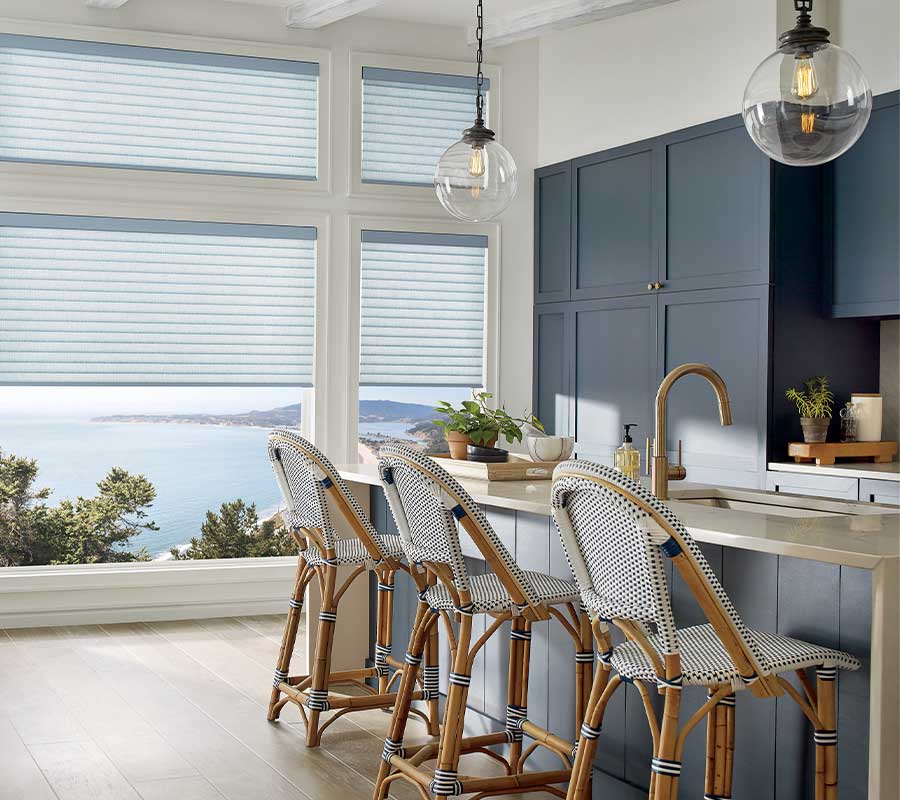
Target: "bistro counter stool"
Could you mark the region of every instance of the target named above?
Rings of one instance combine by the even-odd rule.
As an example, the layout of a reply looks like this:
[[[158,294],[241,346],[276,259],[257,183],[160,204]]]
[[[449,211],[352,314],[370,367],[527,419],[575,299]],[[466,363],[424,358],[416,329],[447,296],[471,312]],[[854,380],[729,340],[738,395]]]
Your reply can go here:
[[[267,719],[275,722],[287,701],[297,704],[307,729],[307,747],[319,746],[322,732],[338,717],[355,710],[392,707],[397,696],[389,690],[404,665],[390,657],[391,644],[394,577],[397,570],[409,570],[401,561],[403,554],[398,536],[378,534],[329,460],[314,445],[289,430],[276,430],[269,436],[269,456],[287,507],[284,516],[300,549],[298,568],[274,679]],[[378,594],[375,667],[335,672],[330,669],[332,646],[340,599],[352,582],[370,569],[378,578]],[[307,587],[314,576],[318,581],[321,595],[314,663],[311,675],[288,675]],[[413,691],[412,697],[427,701],[428,714],[422,714],[432,735],[438,730],[437,692]],[[338,538],[325,497],[329,495],[354,534],[354,538]],[[425,649],[426,674],[437,672],[437,649],[430,646]],[[365,693],[359,697],[332,693],[331,686],[351,685]],[[337,584],[338,567],[354,567],[339,588]],[[329,710],[336,712],[320,726],[320,713]],[[371,677],[378,679],[378,690],[364,683]],[[392,679],[389,667],[398,668]]]
[[[575,609],[579,590],[570,581],[520,569],[497,537],[484,514],[457,481],[432,460],[405,445],[389,444],[379,450],[379,472],[411,569],[423,569],[436,576],[438,583],[421,591],[404,670],[376,784],[375,800],[384,799],[393,780],[411,781],[423,798],[473,794],[477,798],[541,789],[561,798],[565,793],[553,785],[569,781],[573,743],[527,720],[528,673],[532,623],[556,617],[575,641],[576,719],[580,725],[591,682],[593,655],[589,619]],[[505,732],[463,737],[468,689],[475,655],[506,621],[510,621],[508,701]],[[436,635],[438,617],[444,621],[451,652],[449,684],[439,742],[404,749],[403,739],[418,668],[426,642]],[[492,777],[474,777],[459,773],[460,755],[479,752],[500,762],[506,774]],[[457,524],[462,526],[484,558],[491,572],[471,577],[466,570]],[[525,760],[540,745],[560,756],[561,770],[524,772]],[[479,638],[472,643],[473,615],[485,614],[494,618]],[[506,758],[488,748],[501,744],[509,744]],[[535,740],[523,753],[523,734]],[[454,631],[451,614],[458,620],[458,630]],[[424,763],[435,760],[437,766],[428,769]]]
[[[837,668],[858,670],[860,661],[848,654],[802,641],[746,628],[692,537],[669,508],[641,486],[608,467],[581,461],[566,461],[555,467],[551,498],[552,513],[587,610],[593,618],[612,620],[628,640],[614,648],[610,661],[614,673],[605,687],[595,680],[582,729],[592,734],[581,738],[567,798],[585,798],[604,710],[610,697],[622,681],[635,684],[641,695],[652,735],[654,754],[651,765],[650,796],[656,800],[676,800],[685,736],[706,716],[707,720],[706,799],[730,798],[734,750],[735,692],[746,689],[760,697],[789,694],[812,724],[816,753],[815,800],[837,800],[835,685]],[[676,629],[663,567],[663,557],[670,558],[707,618],[708,624]],[[681,688],[685,685],[708,686],[708,700],[679,727]],[[661,723],[656,719],[646,683],[665,696]],[[798,675],[800,690],[780,675],[791,670]],[[805,670],[816,668],[815,688]]]

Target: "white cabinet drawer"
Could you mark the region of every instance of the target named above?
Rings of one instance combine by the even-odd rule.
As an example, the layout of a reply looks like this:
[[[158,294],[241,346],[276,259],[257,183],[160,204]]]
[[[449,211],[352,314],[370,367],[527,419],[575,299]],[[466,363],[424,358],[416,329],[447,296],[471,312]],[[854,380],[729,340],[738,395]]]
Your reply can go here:
[[[768,471],[767,475],[766,488],[770,491],[775,491],[793,494],[849,500],[859,500],[859,480],[852,478],[823,475],[814,475],[802,473]]]
[[[869,502],[900,505],[900,482],[896,481],[865,479],[860,479],[859,494],[859,499],[863,501]]]

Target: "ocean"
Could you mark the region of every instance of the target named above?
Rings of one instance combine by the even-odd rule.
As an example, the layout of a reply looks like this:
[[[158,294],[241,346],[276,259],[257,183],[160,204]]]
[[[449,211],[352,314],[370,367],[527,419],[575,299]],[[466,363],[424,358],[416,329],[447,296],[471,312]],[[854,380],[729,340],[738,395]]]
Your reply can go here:
[[[148,515],[161,529],[140,534],[129,542],[132,549],[146,548],[153,558],[166,554],[174,546],[188,543],[192,536],[200,537],[200,527],[208,510],[218,510],[222,503],[239,498],[256,505],[261,518],[273,512],[282,500],[268,461],[266,446],[268,428],[156,423],[108,423],[54,420],[26,421],[0,418],[0,451],[36,459],[39,469],[36,486],[53,490],[48,502],[54,504],[62,499],[96,495],[96,484],[116,465],[133,473],[146,475],[158,492]],[[361,435],[403,437],[410,423],[383,422],[360,424]]]

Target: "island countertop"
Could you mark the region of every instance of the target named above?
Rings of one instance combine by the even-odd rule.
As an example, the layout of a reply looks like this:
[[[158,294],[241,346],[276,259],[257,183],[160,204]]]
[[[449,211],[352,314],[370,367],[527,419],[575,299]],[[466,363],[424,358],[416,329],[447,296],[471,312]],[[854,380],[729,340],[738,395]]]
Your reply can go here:
[[[758,502],[762,491],[715,487],[698,484],[681,483],[670,488],[672,509],[697,541],[755,551],[807,559],[844,566],[873,569],[887,559],[900,559],[900,510],[870,505],[859,506],[860,514],[851,516],[828,513],[837,503],[819,498],[803,498],[801,507],[813,511],[809,516],[794,517],[691,504],[684,500],[722,495],[739,499],[743,495]],[[498,481],[459,480],[476,502],[485,506],[550,516],[550,481]],[[376,466],[372,464],[349,464],[338,466],[339,473],[347,482],[379,486]],[[815,509],[820,509],[823,516],[815,516]]]

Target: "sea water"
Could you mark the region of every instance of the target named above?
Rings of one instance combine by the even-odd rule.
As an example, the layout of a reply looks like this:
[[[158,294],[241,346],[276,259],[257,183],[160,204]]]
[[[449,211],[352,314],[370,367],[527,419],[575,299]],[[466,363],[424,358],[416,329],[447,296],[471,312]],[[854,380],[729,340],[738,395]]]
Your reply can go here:
[[[52,489],[48,503],[55,504],[62,499],[95,496],[98,482],[115,466],[143,475],[155,486],[157,494],[148,514],[160,530],[144,532],[130,540],[129,549],[145,548],[155,558],[201,534],[200,528],[208,510],[218,511],[222,503],[241,498],[246,504],[255,503],[261,519],[277,510],[281,497],[267,457],[267,428],[167,423],[107,423],[76,420],[39,420],[0,419],[0,450],[37,460],[39,470],[35,487]],[[404,437],[409,423],[361,423],[360,435]]]

